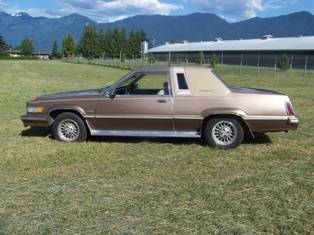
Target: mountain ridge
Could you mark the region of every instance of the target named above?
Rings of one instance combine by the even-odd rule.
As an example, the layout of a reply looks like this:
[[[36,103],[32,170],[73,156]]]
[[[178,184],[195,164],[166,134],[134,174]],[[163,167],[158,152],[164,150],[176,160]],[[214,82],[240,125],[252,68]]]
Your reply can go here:
[[[72,33],[77,42],[83,29],[86,25],[92,25],[100,29],[111,29],[125,27],[127,30],[143,28],[151,40],[157,45],[162,44],[167,41],[176,40],[181,41],[185,40],[192,41],[205,41],[212,40],[216,38],[222,38],[226,40],[237,39],[261,38],[264,34],[270,34],[275,37],[310,36],[314,36],[314,16],[310,12],[304,11],[284,15],[265,18],[257,17],[237,22],[230,22],[214,14],[197,12],[182,16],[180,15],[167,16],[161,15],[138,15],[110,23],[98,23],[86,17],[76,13],[57,18],[33,17],[22,11],[15,16],[0,11],[0,34],[2,34],[8,43],[14,46],[18,45],[23,38],[28,37],[32,37],[36,50],[49,52],[52,44],[56,40],[60,48],[61,42],[67,33]]]

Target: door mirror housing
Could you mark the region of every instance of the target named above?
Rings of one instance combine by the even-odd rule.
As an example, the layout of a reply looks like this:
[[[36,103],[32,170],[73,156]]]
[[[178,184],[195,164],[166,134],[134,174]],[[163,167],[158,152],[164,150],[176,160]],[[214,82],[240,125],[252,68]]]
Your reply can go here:
[[[106,98],[114,99],[116,95],[116,90],[114,89],[110,90],[109,90],[104,93],[106,94],[104,94]]]

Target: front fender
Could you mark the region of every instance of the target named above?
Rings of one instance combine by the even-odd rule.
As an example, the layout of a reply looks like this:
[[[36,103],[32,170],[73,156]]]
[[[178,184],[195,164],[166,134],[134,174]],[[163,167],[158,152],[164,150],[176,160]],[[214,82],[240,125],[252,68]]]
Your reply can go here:
[[[54,105],[48,108],[47,113],[48,111],[49,117],[50,115],[53,111],[64,110],[75,111],[79,113],[84,117],[86,116],[86,113],[82,107],[76,105],[63,104],[59,105]]]

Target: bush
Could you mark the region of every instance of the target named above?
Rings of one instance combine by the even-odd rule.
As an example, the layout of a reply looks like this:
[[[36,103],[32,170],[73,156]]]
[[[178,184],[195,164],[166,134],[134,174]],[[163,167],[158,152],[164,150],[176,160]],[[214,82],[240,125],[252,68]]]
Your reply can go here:
[[[150,56],[149,54],[148,61],[150,64],[154,64],[156,61],[155,57],[153,57],[155,56],[151,54]]]
[[[216,65],[219,63],[219,59],[217,55],[216,54],[212,54],[210,57],[209,61],[210,63],[213,68],[217,66]]]
[[[123,52],[121,55],[120,61],[121,59],[121,62],[125,62],[126,60],[126,56]]]
[[[278,67],[283,71],[285,71],[289,69],[290,68],[290,64],[289,59],[287,55],[282,55],[279,60],[278,63]]]

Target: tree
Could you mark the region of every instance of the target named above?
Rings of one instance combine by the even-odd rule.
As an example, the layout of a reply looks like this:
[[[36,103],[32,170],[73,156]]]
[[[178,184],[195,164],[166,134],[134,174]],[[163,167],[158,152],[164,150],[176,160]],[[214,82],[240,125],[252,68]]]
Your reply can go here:
[[[7,45],[4,39],[0,33],[0,51],[5,51],[7,49]]]
[[[132,58],[133,56],[138,57],[139,57],[141,49],[141,43],[144,41],[148,41],[147,35],[143,29],[138,30],[140,31],[131,31],[128,38],[128,47],[127,56],[128,58]]]
[[[7,50],[9,46],[7,45],[4,39],[0,33],[0,57],[6,57],[8,56],[6,50],[6,48]]]
[[[65,38],[63,41],[62,49],[62,53],[64,57],[73,57],[75,55],[76,49],[76,43],[72,35],[69,33]]]
[[[59,57],[58,52],[58,48],[57,43],[55,40],[52,46],[51,53],[51,57],[54,58],[58,58]]]
[[[127,50],[127,45],[128,43],[125,29],[121,28],[123,29],[115,29],[113,32],[113,39],[115,46],[114,54],[116,57],[120,57],[120,55],[125,53]]]
[[[289,69],[290,67],[289,59],[287,55],[285,54],[281,56],[278,63],[278,67],[283,71],[285,71]]]
[[[141,48],[141,42],[147,39],[146,33],[142,30],[134,31],[132,29],[128,35],[124,28],[117,28],[113,30],[103,30],[97,31],[95,27],[91,26],[86,26],[83,31],[80,40],[80,42],[77,48],[78,53],[82,54],[82,56],[90,59],[93,58],[100,58],[98,57],[109,58],[119,58],[123,61],[134,57],[139,57]]]
[[[86,26],[84,29],[82,34],[81,37],[79,45],[79,51],[82,55],[82,56],[90,59],[99,57],[101,55],[100,40],[100,34],[98,34],[94,26]]]
[[[211,65],[213,68],[216,67],[216,66],[219,62],[219,58],[218,57],[215,53],[211,55],[209,59],[209,61]]]
[[[149,54],[148,58],[148,62],[151,64],[154,64],[156,61],[156,59],[154,55],[153,54]]]
[[[21,43],[19,47],[18,47],[20,51],[21,54],[26,57],[32,57],[34,50],[33,43],[31,38],[25,38]]]
[[[204,63],[204,59],[205,60],[203,51],[199,52],[196,59],[197,59],[197,63],[202,64]]]

